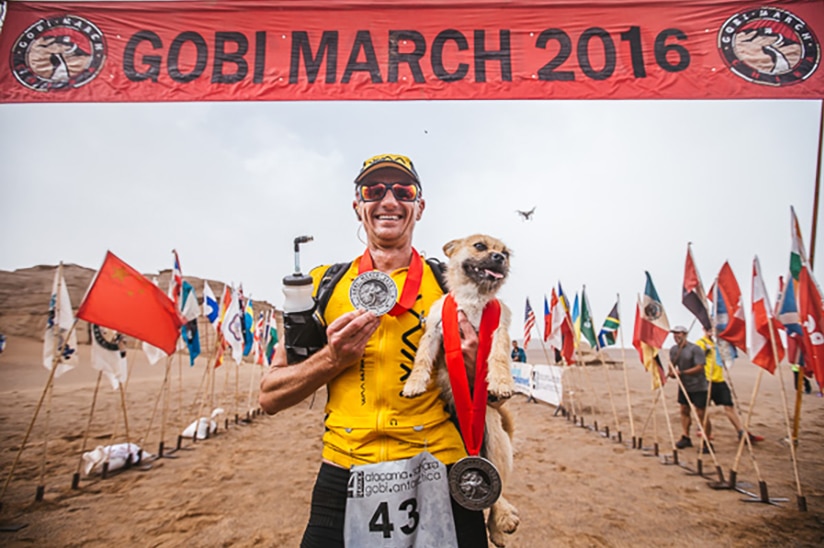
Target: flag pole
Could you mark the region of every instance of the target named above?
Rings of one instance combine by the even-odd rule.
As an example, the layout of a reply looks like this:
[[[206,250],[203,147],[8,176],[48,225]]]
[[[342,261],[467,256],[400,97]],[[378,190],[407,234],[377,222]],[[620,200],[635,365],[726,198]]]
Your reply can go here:
[[[31,433],[44,400],[47,392],[53,381],[57,367],[59,361],[67,344],[71,334],[74,330],[78,321],[76,317],[73,323],[66,335],[63,344],[59,346],[52,359],[52,366],[48,378],[22,442],[10,469],[8,475],[0,492],[0,506],[9,484]]]
[[[824,99],[822,99],[820,109],[820,122],[819,129],[818,152],[814,188],[814,195],[812,219],[811,238],[811,244],[809,258],[810,268],[813,269],[816,244],[816,240],[818,217],[821,175],[822,169],[822,154],[824,154],[824,118]]]
[[[806,499],[802,492],[802,488],[799,474],[795,449],[795,443],[793,442],[789,416],[787,396],[783,376],[783,370],[779,361],[778,353],[775,338],[774,327],[771,321],[768,321],[768,325],[770,336],[771,347],[774,360],[779,373],[779,380],[782,398],[784,415],[788,438],[793,469],[797,490],[797,501],[798,509],[803,512],[807,511]]]
[[[621,347],[621,354],[623,365],[623,373],[627,402],[628,417],[629,421],[631,437],[634,445],[635,441],[635,431],[631,400],[628,373],[627,369],[628,365],[626,359],[623,334],[624,331],[623,324],[619,324]],[[620,294],[617,294],[617,298],[619,317],[621,317]]]
[[[80,476],[83,460],[83,455],[86,449],[89,434],[92,422],[97,399],[102,378],[102,371],[99,371],[98,374],[89,413],[89,416],[81,445],[80,454],[77,467],[72,479],[72,489],[77,489],[79,486]]]
[[[542,349],[544,355],[551,372],[553,371],[554,360],[551,360],[546,349],[546,346],[540,332],[537,327],[537,321],[534,327],[538,335],[538,339]],[[559,399],[559,406],[563,408],[563,395],[559,393],[558,384],[560,383],[555,383],[555,392]],[[529,397],[532,397],[531,393]],[[553,363],[549,363],[552,361]]]
[[[45,428],[43,450],[41,461],[39,480],[39,483],[36,489],[36,493],[35,500],[39,502],[43,500],[45,489],[45,471],[48,452],[48,445],[50,433],[50,417],[54,387],[53,383],[49,386],[46,407]]]

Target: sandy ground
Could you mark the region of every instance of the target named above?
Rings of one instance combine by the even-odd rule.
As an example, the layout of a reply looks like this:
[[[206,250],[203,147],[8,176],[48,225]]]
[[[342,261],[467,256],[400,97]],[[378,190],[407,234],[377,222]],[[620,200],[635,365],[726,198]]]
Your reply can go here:
[[[804,395],[798,455],[798,474],[809,511],[797,511],[797,489],[787,436],[779,378],[764,374],[753,411],[752,430],[767,439],[755,445],[756,463],[771,497],[788,499],[775,505],[744,501],[748,497],[734,490],[713,490],[707,484],[716,478],[714,462],[706,455],[702,462],[706,477],[695,475],[697,451],[679,452],[680,466],[652,454],[656,435],[661,453],[671,454],[671,442],[661,402],[654,407],[648,379],[634,352],[626,352],[635,434],[643,438],[645,450],[632,449],[623,368],[591,367],[567,372],[566,385],[575,390],[577,414],[584,417],[585,428],[555,413],[553,407],[517,396],[507,404],[516,417],[516,474],[507,496],[520,510],[521,526],[508,545],[516,547],[571,546],[820,546],[824,544],[824,398]],[[49,407],[46,402],[2,501],[0,526],[25,526],[16,532],[0,531],[0,546],[297,546],[308,515],[310,494],[319,461],[325,391],[319,391],[313,406],[308,400],[278,415],[235,424],[234,414],[246,415],[250,382],[257,380],[260,370],[245,363],[235,381],[235,368],[223,367],[217,373],[216,402],[228,411],[229,430],[222,421],[217,436],[195,443],[188,440],[172,456],[106,478],[83,479],[78,490],[69,488],[77,466],[97,374],[88,367],[88,347],[81,347],[81,366],[57,380]],[[0,358],[0,464],[5,482],[45,383],[48,373],[40,364],[41,342],[13,337]],[[133,372],[126,395],[131,440],[139,439],[146,451],[158,452],[163,400],[149,430],[149,423],[164,377],[165,363],[149,367],[140,351],[129,351]],[[199,405],[193,405],[204,372],[205,359],[190,368],[186,357],[172,360],[165,446],[174,448],[180,430],[197,416]],[[126,440],[121,418],[115,428],[121,398],[104,383],[100,390],[88,446]],[[736,434],[720,409],[711,409],[717,461],[726,478],[735,458]],[[740,359],[732,370],[734,388],[746,412],[759,369]],[[757,493],[759,477],[746,451],[737,468],[740,485]],[[679,433],[674,384],[669,382],[664,392],[675,436]],[[47,415],[49,439],[44,471],[44,501],[34,501],[43,462]],[[611,439],[591,429],[594,422],[611,428]],[[789,398],[793,397],[789,368],[783,371]],[[531,349],[530,356],[537,364],[542,356]],[[617,426],[610,399],[610,387],[618,418]],[[620,429],[623,443],[615,438]]]

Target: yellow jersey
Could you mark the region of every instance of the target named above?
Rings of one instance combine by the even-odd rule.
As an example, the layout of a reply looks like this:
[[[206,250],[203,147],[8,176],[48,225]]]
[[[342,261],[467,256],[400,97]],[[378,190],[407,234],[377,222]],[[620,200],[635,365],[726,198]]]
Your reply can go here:
[[[696,341],[696,344],[704,350],[705,356],[705,374],[708,381],[717,383],[724,382],[723,367],[717,363],[716,359],[717,351],[717,347],[709,337],[705,336]]]
[[[410,458],[426,449],[445,464],[452,464],[467,454],[461,437],[447,410],[434,380],[424,394],[414,398],[404,398],[401,393],[412,367],[429,308],[443,293],[429,265],[424,261],[424,270],[418,297],[413,308],[397,316],[383,315],[379,327],[369,340],[361,360],[344,371],[327,384],[328,398],[325,410],[325,432],[323,438],[323,458],[345,468],[355,465]],[[349,299],[349,290],[358,273],[359,257],[349,267],[332,292],[323,316],[326,325],[354,308]],[[398,288],[403,288],[408,268],[402,268],[390,273]],[[312,270],[316,292],[326,266]]]

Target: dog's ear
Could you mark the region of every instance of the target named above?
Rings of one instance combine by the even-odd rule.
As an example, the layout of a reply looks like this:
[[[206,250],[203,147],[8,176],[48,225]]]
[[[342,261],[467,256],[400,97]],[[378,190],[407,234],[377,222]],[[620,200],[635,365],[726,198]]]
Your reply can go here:
[[[443,247],[443,252],[447,257],[451,257],[454,252],[460,245],[463,241],[463,239],[456,239],[446,243]]]

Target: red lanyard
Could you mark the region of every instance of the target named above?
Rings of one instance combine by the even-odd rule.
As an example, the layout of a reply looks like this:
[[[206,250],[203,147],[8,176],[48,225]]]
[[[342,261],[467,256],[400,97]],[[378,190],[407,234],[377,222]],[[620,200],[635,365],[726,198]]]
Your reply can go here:
[[[483,439],[487,398],[487,383],[488,359],[491,349],[493,334],[499,323],[500,317],[500,303],[496,300],[490,301],[484,308],[481,320],[475,372],[474,390],[471,395],[462,351],[456,304],[451,294],[447,294],[443,304],[442,317],[445,357],[453,394],[458,421],[467,451],[470,456],[479,454]]]
[[[397,316],[411,309],[417,299],[420,288],[423,275],[423,262],[416,250],[412,247],[412,255],[405,282],[399,300],[388,313],[391,316]],[[364,253],[359,264],[358,274],[370,271],[374,269],[373,261],[368,248]]]

